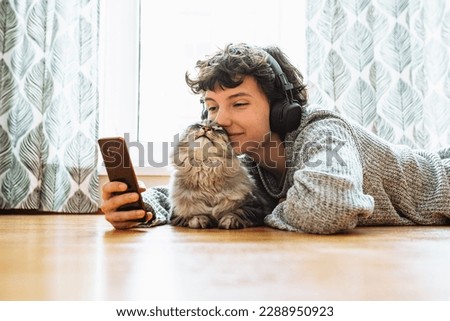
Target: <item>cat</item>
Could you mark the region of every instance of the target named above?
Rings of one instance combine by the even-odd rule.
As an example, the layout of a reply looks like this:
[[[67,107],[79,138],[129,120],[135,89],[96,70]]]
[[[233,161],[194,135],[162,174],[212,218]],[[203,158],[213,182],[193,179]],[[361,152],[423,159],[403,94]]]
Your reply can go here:
[[[214,122],[209,120],[192,124],[182,133],[179,140],[175,145],[171,160],[173,168],[170,179],[169,188],[169,196],[172,208],[171,225],[202,229],[207,228],[236,229],[262,225],[265,216],[269,214],[268,205],[264,198],[258,192],[254,181],[245,165],[233,151],[229,139],[225,130]]]

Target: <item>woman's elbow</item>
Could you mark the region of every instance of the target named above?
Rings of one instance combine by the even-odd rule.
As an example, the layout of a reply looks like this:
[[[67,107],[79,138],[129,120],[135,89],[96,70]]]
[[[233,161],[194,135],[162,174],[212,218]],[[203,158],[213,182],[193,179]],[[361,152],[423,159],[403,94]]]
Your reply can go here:
[[[307,233],[316,234],[326,234],[324,235],[343,233],[353,229],[357,226],[358,221],[357,217],[349,217],[345,220],[339,219],[340,220],[335,220],[328,218],[322,218],[318,216],[314,215],[306,215],[298,223],[301,230]]]
[[[289,223],[290,225],[307,233],[318,234],[334,234],[347,232],[353,229],[357,226],[359,217],[367,217],[371,215],[373,211],[373,199],[371,198],[372,202],[368,202],[365,206],[341,206],[337,207],[319,206],[303,206],[306,204],[286,204],[285,211],[285,218]]]

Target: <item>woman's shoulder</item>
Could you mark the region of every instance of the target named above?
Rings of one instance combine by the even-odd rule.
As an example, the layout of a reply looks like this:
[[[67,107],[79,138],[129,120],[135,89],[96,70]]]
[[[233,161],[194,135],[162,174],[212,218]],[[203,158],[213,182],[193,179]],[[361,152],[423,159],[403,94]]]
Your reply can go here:
[[[347,131],[352,129],[354,125],[353,123],[346,119],[337,112],[329,109],[324,108],[319,105],[309,104],[303,108],[301,121],[297,129],[287,134],[287,138],[291,140],[295,140],[309,132],[323,132],[329,130],[333,130],[339,129]]]
[[[346,119],[340,115],[340,113],[336,111],[325,108],[319,105],[314,104],[310,104],[304,107],[302,116],[302,120],[300,124],[304,126],[312,122],[315,122],[323,120],[339,119],[340,120],[346,121]]]

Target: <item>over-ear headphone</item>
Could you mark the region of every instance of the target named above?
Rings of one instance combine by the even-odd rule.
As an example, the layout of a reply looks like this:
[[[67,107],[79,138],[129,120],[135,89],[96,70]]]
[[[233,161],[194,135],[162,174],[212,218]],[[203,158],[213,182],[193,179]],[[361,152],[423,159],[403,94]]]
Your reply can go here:
[[[283,136],[287,133],[299,127],[302,111],[300,104],[294,99],[292,91],[293,87],[292,82],[291,84],[278,63],[268,52],[268,62],[273,71],[283,87],[286,99],[273,103],[270,110],[270,126],[271,130]]]
[[[202,99],[201,97],[200,102],[202,105],[201,119],[202,121],[207,119],[208,117],[208,111],[206,107],[205,106],[205,102],[203,98]]]

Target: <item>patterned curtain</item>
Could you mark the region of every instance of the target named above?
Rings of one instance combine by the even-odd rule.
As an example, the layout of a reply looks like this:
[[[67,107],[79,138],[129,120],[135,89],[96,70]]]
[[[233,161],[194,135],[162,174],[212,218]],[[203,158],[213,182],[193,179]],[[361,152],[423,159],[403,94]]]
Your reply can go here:
[[[87,213],[98,211],[99,196],[97,171],[97,151],[96,146],[98,122],[97,56],[98,38],[98,0],[0,0],[0,209],[29,209],[56,212]]]
[[[308,77],[311,84],[311,101],[335,110],[359,123],[389,141],[417,148],[435,149],[450,144],[450,3],[446,0],[309,0],[307,10]]]

